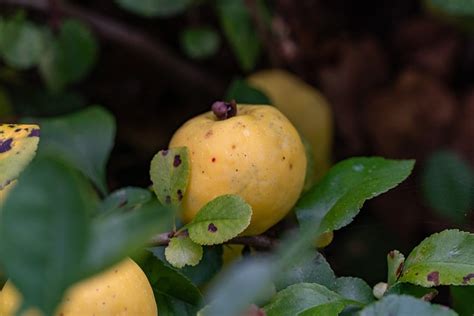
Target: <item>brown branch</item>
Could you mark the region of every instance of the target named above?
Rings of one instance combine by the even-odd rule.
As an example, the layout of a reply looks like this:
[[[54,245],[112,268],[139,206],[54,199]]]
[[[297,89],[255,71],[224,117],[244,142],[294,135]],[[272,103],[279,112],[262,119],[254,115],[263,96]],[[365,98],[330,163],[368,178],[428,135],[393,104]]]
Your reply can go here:
[[[106,40],[113,42],[142,55],[147,58],[157,66],[166,72],[166,75],[173,76],[180,84],[177,86],[187,88],[190,84],[216,96],[222,95],[225,88],[223,81],[214,77],[185,60],[181,59],[174,55],[170,49],[156,38],[151,39],[150,37],[131,27],[123,24],[109,17],[101,15],[86,9],[81,8],[75,5],[67,3],[60,3],[60,9],[61,13],[67,16],[76,18],[86,23]],[[47,13],[50,7],[48,0],[0,0],[0,4],[22,7]]]
[[[264,250],[270,250],[274,248],[277,244],[277,240],[276,240],[265,235],[259,235],[257,236],[242,236],[236,237],[226,242],[226,244],[237,244],[246,245],[257,249]],[[150,244],[153,246],[167,246],[170,240],[174,235],[173,231],[160,234],[156,235],[151,239]]]

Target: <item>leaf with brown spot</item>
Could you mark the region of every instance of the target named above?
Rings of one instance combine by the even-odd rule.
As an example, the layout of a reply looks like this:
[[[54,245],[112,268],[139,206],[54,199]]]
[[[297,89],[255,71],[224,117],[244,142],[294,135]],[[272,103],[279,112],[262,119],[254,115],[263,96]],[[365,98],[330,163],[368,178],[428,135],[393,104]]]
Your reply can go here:
[[[39,141],[39,126],[35,125],[15,124],[0,124],[0,190],[18,177],[21,172],[31,161],[35,155]]]
[[[397,250],[391,250],[387,256],[387,261],[388,273],[387,282],[389,286],[390,286],[395,283],[400,276],[400,275],[402,271],[405,258],[403,254]]]
[[[178,147],[165,150],[159,151],[154,157],[151,163],[150,172],[151,181],[153,182],[153,189],[161,203],[165,205],[172,205],[177,207],[181,202],[187,189],[189,176],[191,167],[187,147]]]
[[[470,285],[474,284],[474,278],[467,277],[471,275],[474,276],[474,234],[453,229],[434,234],[422,241],[410,254],[406,260],[399,281],[430,287],[440,285]]]

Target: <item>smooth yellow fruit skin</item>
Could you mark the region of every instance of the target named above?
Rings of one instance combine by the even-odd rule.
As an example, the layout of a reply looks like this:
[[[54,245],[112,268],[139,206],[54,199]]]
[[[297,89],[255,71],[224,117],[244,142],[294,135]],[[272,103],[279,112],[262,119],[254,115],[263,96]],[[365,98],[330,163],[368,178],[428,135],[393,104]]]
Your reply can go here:
[[[262,233],[282,219],[291,209],[299,197],[303,187],[307,163],[304,147],[297,131],[287,118],[274,107],[263,105],[238,105],[237,116],[219,122],[211,111],[191,119],[178,129],[172,138],[169,148],[187,146],[190,154],[191,170],[188,187],[183,199],[181,206],[183,220],[188,223],[206,203],[221,195],[228,194],[235,194],[240,196],[251,205],[253,212],[251,222],[242,235],[256,235]]]
[[[152,289],[148,281],[146,276],[139,266],[132,260],[128,258],[108,270],[93,277],[85,280],[72,287],[66,294],[61,305],[59,306],[55,315],[74,316],[96,315],[97,316],[121,316],[125,315],[142,316],[157,316],[158,311]],[[19,307],[21,298],[19,293],[10,281],[7,281],[0,295],[0,316],[14,316],[17,308]],[[36,311],[30,310],[23,316],[38,316],[41,314]]]
[[[247,80],[250,85],[260,90],[268,96],[274,106],[278,108],[294,125],[302,134],[311,145],[314,156],[314,180],[319,180],[330,168],[332,161],[331,155],[334,130],[333,116],[330,105],[324,96],[317,90],[300,79],[296,76],[286,71],[277,69],[261,71],[251,75]]]

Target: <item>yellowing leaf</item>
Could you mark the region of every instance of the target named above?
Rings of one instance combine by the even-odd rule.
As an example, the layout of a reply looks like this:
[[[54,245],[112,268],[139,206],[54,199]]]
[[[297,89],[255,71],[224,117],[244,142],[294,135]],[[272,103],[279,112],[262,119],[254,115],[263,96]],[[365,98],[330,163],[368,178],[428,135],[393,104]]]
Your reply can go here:
[[[0,124],[0,190],[1,190],[12,181],[17,178],[22,170],[28,165],[35,155],[39,140],[39,126],[35,125],[11,124]]]

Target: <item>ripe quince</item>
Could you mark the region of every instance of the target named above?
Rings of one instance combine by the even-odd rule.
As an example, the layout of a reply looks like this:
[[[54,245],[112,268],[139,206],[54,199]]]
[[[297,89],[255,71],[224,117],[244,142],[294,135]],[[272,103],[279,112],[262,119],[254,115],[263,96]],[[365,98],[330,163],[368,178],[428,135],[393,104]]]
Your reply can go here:
[[[260,90],[268,96],[274,106],[278,108],[294,125],[303,136],[310,143],[313,153],[314,159],[314,180],[317,181],[329,170],[332,160],[331,155],[334,130],[333,115],[331,108],[326,98],[316,89],[294,75],[286,71],[277,69],[270,69],[261,71],[253,74],[247,78],[247,82],[252,86]]]
[[[132,260],[128,258],[104,272],[83,281],[73,286],[66,294],[63,301],[57,309],[56,316],[65,315],[69,316],[100,315],[106,316],[127,315],[155,316],[158,314],[157,307],[151,286],[146,276],[139,266]],[[0,294],[0,315],[5,316],[13,316],[20,305],[21,299],[21,295],[10,281],[8,280]],[[29,310],[23,315],[28,316],[38,316],[41,314],[35,310]]]
[[[187,146],[190,154],[191,171],[187,190],[182,200],[181,209],[184,222],[189,222],[206,203],[221,195],[228,194],[235,194],[240,196],[251,205],[253,211],[251,223],[241,235],[255,235],[263,233],[283,218],[295,204],[303,188],[307,163],[304,146],[297,131],[290,121],[275,107],[264,105],[238,105],[217,101],[213,106],[213,110],[191,119],[176,131],[170,142],[169,148]],[[215,110],[219,108],[224,108],[223,113]]]

